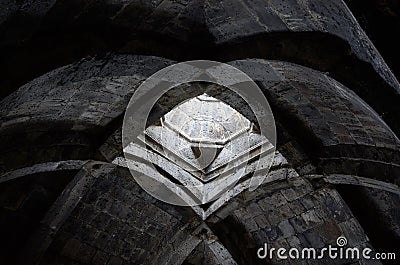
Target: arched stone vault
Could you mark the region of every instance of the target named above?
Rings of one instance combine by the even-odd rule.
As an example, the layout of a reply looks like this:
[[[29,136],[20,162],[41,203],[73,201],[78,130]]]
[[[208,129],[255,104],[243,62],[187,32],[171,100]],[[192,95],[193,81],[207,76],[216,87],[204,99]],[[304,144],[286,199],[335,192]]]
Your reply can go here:
[[[326,75],[317,71],[293,64],[273,61],[258,60],[233,61],[230,63],[245,72],[259,84],[271,103],[278,121],[303,147],[315,161],[321,172],[332,173],[344,173],[374,177],[379,176],[382,180],[390,179],[397,184],[399,157],[399,140],[381,118],[361,99],[349,89]],[[106,129],[119,120],[135,88],[147,77],[163,66],[169,65],[174,62],[160,58],[141,56],[116,56],[108,61],[93,60],[79,63],[76,71],[69,75],[70,69],[77,68],[74,65],[62,68],[23,87],[14,94],[6,98],[3,102],[1,134],[10,137],[19,137],[17,146],[13,145],[11,151],[20,144],[23,149],[25,141],[33,141],[28,137],[24,138],[14,132],[28,126],[32,132],[50,133],[56,131],[73,131],[79,134],[91,135],[95,132],[112,133]],[[230,96],[230,91],[213,86],[209,87],[190,86],[178,91],[173,90],[166,95],[167,100],[161,99],[156,112],[152,112],[150,120],[157,120],[179,103],[206,91],[230,104],[245,115],[252,114],[239,98]],[[36,93],[38,86],[45,87],[42,93]],[[43,131],[43,124],[53,124],[51,126]],[[34,143],[40,146],[39,136]],[[349,168],[349,162],[358,161]]]
[[[0,213],[1,233],[8,246],[0,249],[0,263],[47,264],[260,264],[255,251],[266,242],[274,246],[320,247],[334,242],[339,235],[347,236],[350,246],[370,247],[378,251],[396,251],[400,241],[399,200],[400,153],[399,132],[399,83],[343,1],[176,1],[172,0],[156,1],[8,1],[0,2],[0,40],[2,64],[0,115]],[[277,154],[266,183],[253,192],[243,190],[210,212],[204,222],[192,208],[172,206],[156,200],[142,190],[127,170],[110,162],[122,155],[121,131],[122,117],[129,100],[136,88],[148,77],[159,70],[180,61],[200,58],[228,62],[246,73],[256,81],[271,104],[277,124],[278,135]],[[252,121],[252,115],[240,99],[227,90],[214,85],[191,84],[177,88],[160,100],[151,114],[151,120],[157,120],[179,103],[207,91],[230,105]]]
[[[35,3],[28,1],[7,1],[3,3],[3,18],[0,23],[1,43],[4,48],[4,64],[3,70],[8,78],[0,80],[7,92],[2,95],[6,95],[29,80],[55,68],[75,61],[87,55],[105,54],[111,51],[121,53],[154,55],[173,59],[186,60],[199,58],[212,59],[220,61],[230,61],[242,58],[263,58],[290,61],[328,72],[337,80],[349,86],[375,109],[398,133],[400,126],[396,115],[399,111],[396,103],[399,98],[399,84],[382,58],[343,1],[289,1],[285,3],[278,1],[176,1],[172,0],[147,2],[139,1],[98,1],[94,2],[80,1],[68,2],[51,0]],[[32,64],[41,64],[32,70]]]
[[[72,260],[85,263],[103,259],[122,261],[136,260],[148,264],[155,254],[147,248],[154,243],[154,249],[163,250],[155,264],[196,259],[200,244],[210,250],[216,244],[222,244],[233,261],[240,264],[246,259],[256,261],[253,250],[262,242],[306,246],[310,244],[325,244],[334,240],[337,235],[357,236],[351,244],[355,246],[369,245],[367,237],[356,218],[338,193],[330,186],[322,185],[307,176],[307,170],[300,177],[290,166],[299,158],[287,150],[295,150],[310,163],[310,173],[330,174],[334,173],[349,174],[386,180],[382,175],[373,175],[374,169],[382,173],[380,165],[390,163],[396,171],[396,161],[399,151],[398,140],[392,131],[368,105],[350,90],[338,82],[320,72],[296,64],[260,60],[236,61],[231,63],[252,77],[262,89],[271,104],[278,123],[288,140],[278,144],[278,149],[287,154],[288,163],[277,163],[272,169],[273,182],[265,185],[254,193],[243,192],[220,208],[207,219],[207,230],[210,235],[204,238],[198,234],[202,222],[190,208],[179,208],[158,202],[148,195],[135,184],[127,171],[106,164],[98,169],[99,173],[90,186],[80,186],[82,174],[78,173],[67,189],[71,191],[78,189],[82,194],[67,214],[62,211],[65,194],[59,197],[41,222],[42,227],[32,234],[25,248],[27,257],[35,257],[44,264]],[[147,77],[162,67],[172,64],[172,61],[154,57],[117,55],[106,60],[90,60],[58,69],[26,85],[3,101],[1,135],[12,135],[25,127],[51,134],[62,131],[92,135],[103,134],[104,144],[91,144],[94,155],[85,158],[111,161],[122,153],[119,128],[125,107],[135,88]],[[161,117],[178,103],[201,93],[207,86],[182,87],[186,92],[183,97],[169,95],[159,102],[159,110],[152,113],[154,119]],[[228,91],[212,85],[208,90],[244,114],[248,113],[238,99]],[[162,213],[176,219],[183,230],[168,228],[144,219]],[[31,139],[21,134],[16,148],[11,149],[7,155],[12,160],[12,153],[18,159],[19,153],[11,150],[24,150],[26,142]],[[357,166],[350,171],[346,165],[354,160],[363,161],[370,166],[369,171]],[[187,250],[175,257],[168,256],[173,249],[182,247]],[[174,246],[174,237],[186,238],[185,246]],[[208,258],[219,260],[222,253],[204,252]],[[49,153],[42,162],[50,162],[59,159],[57,155]],[[182,231],[175,235],[161,236],[158,231]],[[235,227],[234,241],[230,242],[226,232]],[[69,107],[61,110],[51,103],[56,100]],[[28,178],[38,178],[41,173],[27,170]],[[40,241],[44,244],[33,253],[29,250]],[[34,142],[40,149],[44,144],[39,136]],[[394,175],[388,173],[391,182],[398,183]],[[280,205],[275,209],[269,209],[275,200]],[[14,169],[30,165],[22,162],[16,165]],[[51,228],[52,218],[56,218],[58,225]],[[236,252],[246,244],[249,248],[240,253]],[[27,178],[22,173],[12,181]],[[332,215],[330,211],[340,211],[340,216]],[[61,142],[60,149],[68,148]],[[48,124],[46,130],[39,124]],[[103,108],[90,108],[102,104]],[[295,149],[288,149],[288,142]],[[40,87],[43,93],[35,93]],[[337,118],[330,117],[334,111]],[[125,192],[119,187],[128,187]],[[150,241],[143,245],[144,238]],[[391,218],[393,211],[386,214]]]

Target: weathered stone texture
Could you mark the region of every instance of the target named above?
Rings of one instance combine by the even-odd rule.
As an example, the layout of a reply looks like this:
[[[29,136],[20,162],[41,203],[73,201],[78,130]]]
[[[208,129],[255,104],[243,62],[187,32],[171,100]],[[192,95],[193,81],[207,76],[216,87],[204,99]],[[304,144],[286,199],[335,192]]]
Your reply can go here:
[[[258,264],[256,250],[266,242],[272,247],[323,247],[335,243],[338,236],[346,236],[349,246],[373,248],[377,251],[396,251],[400,241],[399,184],[400,169],[399,112],[400,85],[343,1],[289,0],[241,0],[203,1],[173,0],[57,1],[5,0],[0,3],[1,90],[0,115],[0,226],[5,247],[0,248],[0,263],[13,264],[18,258],[20,263],[59,264]],[[215,204],[198,207],[178,207],[160,202],[142,190],[127,170],[109,163],[122,154],[121,119],[132,93],[151,74],[178,61],[205,58],[230,62],[255,80],[269,100],[277,120],[278,136],[277,153],[266,182],[252,193],[242,186]],[[162,97],[150,114],[150,121],[157,120],[176,105],[205,91],[228,104],[253,122],[254,116],[244,102],[230,91],[215,85],[181,85]],[[355,261],[323,261],[329,264],[351,264]],[[290,264],[273,259],[272,264]],[[311,261],[299,264],[315,264]]]
[[[35,128],[35,124],[43,125],[49,122],[75,130],[89,130],[93,127],[103,127],[122,114],[135,88],[150,75],[172,63],[172,61],[155,57],[133,56],[113,56],[112,58],[100,60],[85,60],[56,70],[47,75],[41,77],[22,87],[18,91],[1,102],[3,107],[0,113],[2,124],[0,129],[4,135],[6,130],[16,126],[21,122],[25,124],[29,123],[31,128]]]
[[[349,89],[326,75],[297,65],[273,61],[253,60],[234,61],[232,64],[248,74],[261,85],[268,97],[275,112],[282,116],[280,122],[303,146],[306,150],[310,150],[310,155],[320,158],[320,170],[329,173],[348,173],[372,177],[374,173],[379,178],[396,182],[399,174],[399,155],[400,141],[385,122],[362,100]]]
[[[120,55],[100,60],[92,59],[84,60],[68,66],[62,67],[27,84],[11,95],[1,101],[0,120],[0,135],[5,140],[0,143],[2,150],[0,171],[7,171],[49,161],[76,160],[92,159],[95,155],[97,146],[103,143],[101,138],[109,136],[104,135],[115,120],[123,114],[126,106],[135,88],[146,78],[160,69],[171,64],[170,60],[147,56],[124,56]]]
[[[341,1],[288,1],[284,2],[277,0],[265,2],[266,1],[245,1],[239,0],[231,1],[227,0],[218,2],[212,1],[206,1],[205,6],[206,19],[208,27],[214,38],[217,43],[221,43],[244,37],[263,33],[292,31],[293,32],[302,32],[306,31],[315,32],[326,32],[347,40],[355,52],[360,58],[373,64],[376,70],[394,87],[399,91],[399,84],[375,48],[361,28],[345,4]]]
[[[170,38],[188,41],[197,34],[206,34],[198,28],[205,28],[210,32],[213,39],[217,44],[231,41],[262,33],[279,32],[323,32],[337,36],[347,41],[359,58],[372,64],[378,73],[389,83],[398,90],[399,84],[382,59],[343,1],[327,1],[323,2],[313,1],[243,1],[239,0],[231,1],[152,1],[148,2],[138,1],[100,1],[89,3],[82,1],[75,1],[73,5],[59,1],[23,1],[19,3],[15,1],[9,1],[3,4],[3,14],[0,28],[7,34],[11,34],[11,29],[19,33],[14,38],[28,38],[39,29],[47,26],[39,24],[43,21],[48,22],[47,30],[55,27],[67,28],[77,24],[83,27],[90,27],[91,21],[104,25],[110,25],[115,30],[119,30],[128,35],[137,35],[137,32],[149,32]],[[18,25],[17,20],[25,21],[26,24]]]
[[[117,260],[124,263],[134,260],[139,263],[149,264],[156,260],[171,241],[174,236],[182,231],[182,238],[189,236],[185,231],[185,219],[176,212],[170,212],[155,205],[155,199],[146,194],[132,179],[128,171],[115,169],[109,173],[99,176],[63,225],[44,258],[46,262],[56,261],[64,258],[86,264],[92,264],[99,259],[107,261],[111,264]],[[80,256],[79,253],[86,253]],[[166,205],[167,209],[171,207]]]
[[[329,244],[335,247],[338,236],[344,236],[349,239],[348,246],[363,248],[369,241],[364,231],[336,190],[325,188],[315,190],[307,180],[296,178],[290,181],[266,185],[260,189],[258,197],[247,200],[245,192],[244,199],[240,206],[230,214],[237,224],[245,228],[241,235],[239,229],[230,233],[239,233],[238,238],[245,238],[249,235],[254,246],[261,246],[267,241],[270,247],[296,247],[300,249],[313,246],[318,249],[325,247]],[[243,245],[235,246],[239,248],[248,248],[252,246],[243,239]],[[280,264],[281,261],[273,260],[272,264]],[[341,260],[333,264],[341,264]],[[328,258],[325,262],[332,262]],[[218,227],[223,231],[223,227]]]

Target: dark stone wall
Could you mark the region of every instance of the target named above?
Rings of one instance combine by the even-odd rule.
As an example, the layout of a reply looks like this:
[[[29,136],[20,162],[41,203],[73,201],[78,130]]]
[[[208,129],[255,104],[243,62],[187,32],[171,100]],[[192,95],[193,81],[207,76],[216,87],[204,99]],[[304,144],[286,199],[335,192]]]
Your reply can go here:
[[[1,89],[0,114],[0,192],[1,264],[262,264],[255,251],[266,242],[274,246],[321,247],[334,243],[339,235],[347,236],[350,246],[370,247],[376,251],[398,251],[400,222],[398,209],[400,165],[399,83],[353,15],[352,10],[366,28],[385,58],[398,56],[395,47],[384,43],[385,37],[376,28],[396,19],[395,2],[368,1],[364,7],[357,1],[347,1],[350,9],[341,1],[208,1],[80,1],[8,1],[0,2],[0,83]],[[266,183],[254,192],[244,191],[224,204],[203,221],[192,207],[179,207],[162,203],[144,192],[126,169],[110,163],[122,154],[121,131],[123,113],[133,92],[148,77],[166,66],[189,59],[209,59],[227,62],[242,70],[257,82],[270,103],[277,123],[278,141],[276,157]],[[180,88],[184,93],[170,93],[160,101],[151,119],[159,118],[178,103],[199,93],[205,87],[194,84]],[[227,91],[212,86],[214,94],[244,114],[247,108]],[[389,62],[397,74],[396,62],[392,58]],[[268,264],[281,264],[281,260],[270,260]],[[354,261],[339,261],[335,264],[350,264]],[[374,22],[382,15],[388,20]],[[373,10],[372,5],[378,5],[381,9]]]

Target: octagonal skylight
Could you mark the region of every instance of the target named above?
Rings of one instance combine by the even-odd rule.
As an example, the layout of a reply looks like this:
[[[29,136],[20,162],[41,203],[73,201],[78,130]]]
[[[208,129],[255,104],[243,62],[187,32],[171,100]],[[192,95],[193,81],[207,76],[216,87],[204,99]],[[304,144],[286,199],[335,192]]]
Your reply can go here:
[[[209,96],[206,94],[202,95],[189,100],[181,104],[165,115],[164,119],[164,123],[172,129],[185,137],[188,141],[193,142],[215,144],[224,144],[244,132],[250,129],[251,122],[230,106],[219,100]]]
[[[158,168],[160,178],[174,178],[173,182],[179,182],[187,191],[189,197],[194,196],[195,200],[199,201],[203,204],[215,199],[221,194],[228,191],[236,183],[256,169],[255,164],[263,159],[270,160],[269,154],[273,153],[274,147],[255,127],[247,118],[227,104],[206,94],[204,94],[181,103],[159,119],[161,121],[149,126],[139,138],[146,145],[145,149],[136,144],[128,145],[124,151],[132,156],[147,160]],[[148,169],[137,169],[151,173]],[[151,171],[154,179],[155,172]]]

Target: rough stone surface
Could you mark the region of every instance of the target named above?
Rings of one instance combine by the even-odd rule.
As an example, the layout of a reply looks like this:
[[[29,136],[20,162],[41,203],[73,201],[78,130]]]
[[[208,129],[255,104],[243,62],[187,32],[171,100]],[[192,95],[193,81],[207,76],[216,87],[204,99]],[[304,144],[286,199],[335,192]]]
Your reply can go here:
[[[349,85],[393,125],[393,129],[399,132],[400,126],[395,116],[399,109],[393,104],[384,104],[388,102],[395,103],[399,98],[399,84],[344,2],[332,0],[322,2],[313,0],[289,1],[244,1],[240,0],[228,1],[180,1],[170,0],[149,2],[136,0],[100,1],[90,2],[78,0],[72,4],[61,1],[6,1],[1,3],[2,17],[0,24],[0,43],[4,49],[3,55],[5,59],[3,69],[7,74],[0,81],[5,90],[2,97],[14,91],[18,86],[57,67],[76,61],[83,57],[106,53],[110,51],[137,54],[147,54],[185,60],[202,57],[222,61],[233,60],[239,58],[274,58],[280,60],[287,60],[327,71],[344,84]],[[42,67],[31,67],[36,64]]]
[[[369,106],[349,89],[324,74],[292,64],[273,61],[269,62],[262,60],[246,60],[231,63],[247,73],[254,79],[259,81],[276,113],[284,113],[286,128],[294,135],[299,132],[298,141],[304,141],[303,146],[310,149],[314,156],[319,156],[321,171],[329,173],[353,172],[357,175],[365,175],[371,177],[377,170],[379,177],[383,180],[391,179],[398,184],[399,166],[399,153],[400,141],[390,128]],[[266,75],[260,75],[260,69],[264,71]],[[323,146],[318,154],[318,146]],[[311,140],[310,133],[316,138]]]
[[[260,264],[256,250],[266,242],[271,247],[321,248],[336,243],[337,236],[345,236],[352,247],[368,247],[380,252],[398,252],[400,241],[399,195],[400,157],[399,89],[398,82],[343,1],[289,0],[238,0],[206,1],[166,0],[162,1],[122,0],[104,1],[6,0],[0,2],[0,98],[0,206],[0,264],[103,264]],[[122,116],[130,97],[140,83],[158,70],[177,62],[193,59],[208,59],[230,62],[256,80],[272,106],[278,132],[277,153],[266,181],[252,193],[243,186],[237,186],[214,204],[195,207],[179,207],[163,203],[150,196],[136,183],[128,170],[110,163],[122,155],[121,130]],[[157,120],[179,103],[206,92],[229,105],[254,123],[254,116],[245,102],[230,91],[214,85],[192,84],[180,86],[163,96],[152,111],[148,122]],[[398,17],[392,1],[355,1],[348,1],[352,8],[362,5],[361,15],[373,2],[389,16]],[[381,264],[363,260],[323,260],[327,264]],[[395,34],[398,21],[381,30],[389,38]],[[267,264],[292,264],[274,259]],[[316,261],[302,261],[298,264],[320,264]],[[368,15],[361,21],[363,25],[370,23]],[[395,46],[396,41],[385,41]]]

